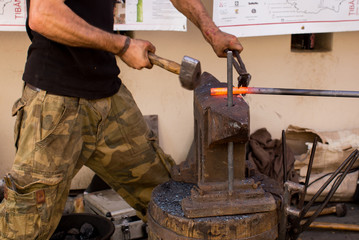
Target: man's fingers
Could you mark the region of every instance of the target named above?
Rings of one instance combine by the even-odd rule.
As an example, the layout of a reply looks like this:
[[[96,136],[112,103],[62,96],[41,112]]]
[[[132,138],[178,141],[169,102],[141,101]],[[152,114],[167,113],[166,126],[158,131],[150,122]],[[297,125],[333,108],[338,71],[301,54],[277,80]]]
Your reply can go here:
[[[239,53],[243,51],[243,47],[240,42],[236,39],[233,41],[231,41],[230,46],[229,50],[230,49],[231,50],[235,50],[239,51]]]
[[[131,44],[128,50],[122,55],[120,57],[127,65],[135,69],[139,70],[143,68],[148,68],[148,69],[152,68],[152,64],[149,59],[148,56],[148,52],[153,52],[153,54],[156,50],[155,46],[150,42],[145,40],[136,39],[132,39]]]
[[[148,49],[147,48],[148,52],[150,52],[155,53],[156,49],[156,48],[153,44],[149,42]]]
[[[154,45],[152,43],[148,42],[148,46],[146,48],[147,51],[144,53],[146,54],[145,58],[148,59],[148,63],[146,67],[146,68],[150,69],[154,66],[153,65],[149,59],[148,54],[148,52],[155,53],[156,49]]]
[[[236,51],[241,52],[243,51],[243,47],[239,41],[235,36],[231,35],[227,35],[224,39],[219,49],[215,50],[216,53],[218,57],[226,57],[227,55],[227,51],[229,50],[233,51],[234,50],[238,50]]]

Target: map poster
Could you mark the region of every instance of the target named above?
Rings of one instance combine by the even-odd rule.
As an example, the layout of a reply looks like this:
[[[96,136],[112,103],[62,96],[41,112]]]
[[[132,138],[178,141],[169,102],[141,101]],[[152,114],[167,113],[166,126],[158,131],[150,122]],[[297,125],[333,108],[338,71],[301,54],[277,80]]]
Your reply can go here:
[[[256,0],[244,0],[214,0],[213,15],[213,20],[221,30],[235,35],[241,37],[288,34],[303,33],[337,32],[348,31],[359,31],[359,0]]]
[[[117,0],[116,3],[114,13],[114,30],[157,30],[180,31],[187,31],[187,20],[181,13],[177,11],[169,0]],[[26,13],[26,0],[0,0],[0,31],[25,31]]]
[[[0,0],[0,31],[25,31],[26,11],[26,0]]]
[[[114,30],[159,30],[182,31],[187,31],[187,22],[186,17],[176,10],[172,4],[169,0],[120,0],[117,1],[114,15],[115,19]]]

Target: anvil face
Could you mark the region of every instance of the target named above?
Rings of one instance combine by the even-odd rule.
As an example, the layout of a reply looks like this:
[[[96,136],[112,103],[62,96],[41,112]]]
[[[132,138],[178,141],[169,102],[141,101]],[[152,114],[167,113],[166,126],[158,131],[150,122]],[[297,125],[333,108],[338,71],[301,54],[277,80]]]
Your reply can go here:
[[[198,187],[216,182],[226,182],[228,179],[228,158],[227,147],[229,142],[233,142],[234,146],[234,152],[233,156],[234,164],[234,180],[243,180],[245,169],[245,145],[249,138],[249,107],[242,97],[234,97],[233,102],[233,106],[228,106],[226,96],[210,96],[210,89],[214,87],[223,87],[226,83],[221,83],[214,77],[207,73],[203,73],[201,81],[201,85],[197,87],[194,93],[194,106],[195,132],[196,160],[198,168]]]
[[[249,139],[249,107],[242,97],[235,97],[233,100],[233,106],[228,106],[226,96],[210,96],[210,89],[216,87],[223,87],[224,83],[220,83],[218,80],[208,73],[204,73],[201,77],[201,84],[196,89],[194,93],[194,104],[195,136],[194,145],[195,149],[194,164],[197,171],[197,179],[195,187],[191,191],[191,195],[182,200],[181,206],[186,217],[191,218],[242,214],[273,211],[277,208],[274,199],[269,193],[265,193],[252,179],[246,179],[245,172],[245,145]],[[233,161],[233,177],[228,164],[230,157]],[[233,143],[233,155],[230,147]]]

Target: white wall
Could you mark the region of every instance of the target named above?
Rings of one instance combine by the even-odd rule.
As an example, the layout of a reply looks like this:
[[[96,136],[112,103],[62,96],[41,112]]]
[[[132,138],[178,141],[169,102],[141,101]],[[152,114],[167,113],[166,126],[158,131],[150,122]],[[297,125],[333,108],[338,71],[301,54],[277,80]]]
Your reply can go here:
[[[240,39],[245,49],[242,56],[248,70],[252,75],[251,86],[262,87],[303,88],[349,90],[359,90],[359,32],[349,32],[345,33],[333,33],[333,50],[325,53],[310,52],[302,53],[295,53],[290,51],[290,35],[249,38]],[[150,70],[145,69],[140,71],[130,69],[119,61],[122,71],[120,75],[126,85],[132,92],[143,114],[159,114],[159,131],[160,143],[166,152],[172,155],[178,163],[184,160],[193,138],[193,119],[192,92],[181,88],[178,77],[155,66]],[[359,128],[359,99],[304,97],[281,96],[247,95],[246,99],[250,106],[251,132],[264,126],[272,133],[273,138],[279,138],[281,131],[291,124],[322,130],[333,130]],[[14,152],[13,141],[13,126],[14,120],[11,116],[11,108],[14,101],[20,96],[22,85],[21,77],[26,57],[26,53],[29,42],[25,33],[0,32],[0,68],[1,72],[0,83],[0,110],[2,114],[0,118],[0,177],[8,171],[12,164]],[[210,47],[203,39],[201,33],[191,23],[187,33],[169,32],[136,32],[134,37],[149,40],[157,47],[158,55],[180,62],[184,55],[188,55],[201,61],[203,71],[209,72],[222,81],[226,81],[226,60],[217,58]],[[83,173],[75,179],[74,187],[85,187],[89,179],[88,174]]]
[[[290,35],[252,38],[243,38],[241,41],[245,49],[241,56],[252,76],[251,86],[263,87],[325,89],[342,90],[359,90],[359,47],[357,43],[359,39],[359,32],[350,32],[348,33],[335,33],[333,39],[333,51],[324,53],[312,52],[297,53],[290,50]],[[125,69],[121,75],[125,83],[132,91],[139,105],[145,114],[159,113],[160,139],[165,150],[173,155],[178,162],[183,160],[193,137],[192,93],[181,88],[177,77],[155,66],[152,70],[132,71]],[[304,97],[263,95],[247,95],[245,98],[250,106],[251,131],[254,131],[259,128],[266,127],[275,138],[280,138],[281,130],[292,124],[322,130],[334,130],[359,127],[359,99]],[[189,55],[201,61],[203,71],[209,72],[222,81],[226,81],[226,60],[216,58],[209,45],[205,43],[198,31],[190,26],[188,33],[157,33],[140,32],[136,33],[136,37],[150,39],[157,47],[157,55],[180,61],[183,55]]]
[[[0,111],[0,177],[2,178],[12,165],[14,153],[13,136],[13,132],[14,118],[11,117],[11,112],[12,106],[16,99],[20,96],[23,85],[21,79],[24,66],[26,59],[27,48],[30,42],[27,38],[26,33],[0,32]]]

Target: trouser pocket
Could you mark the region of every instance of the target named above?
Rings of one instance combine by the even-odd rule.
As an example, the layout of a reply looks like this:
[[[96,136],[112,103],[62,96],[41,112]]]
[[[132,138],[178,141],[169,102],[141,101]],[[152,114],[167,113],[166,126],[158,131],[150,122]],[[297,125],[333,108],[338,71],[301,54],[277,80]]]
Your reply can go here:
[[[18,99],[13,106],[12,112],[12,116],[16,116],[16,119],[14,127],[14,141],[16,149],[16,150],[18,149],[18,145],[20,133],[22,122],[23,115],[24,111],[23,109],[25,105],[25,102],[22,100],[24,99]]]
[[[3,202],[0,206],[0,228],[1,236],[7,239],[46,239],[45,235],[48,235],[52,225],[57,225],[57,222],[53,224],[50,224],[54,215],[58,214],[61,216],[61,212],[57,213],[55,207],[58,184],[59,184],[62,178],[58,176],[44,180],[40,180],[22,187],[18,185],[12,180],[10,174],[5,177],[6,186],[5,189],[5,198]],[[53,218],[58,220],[58,217]]]
[[[34,239],[34,237],[39,235],[41,221],[37,205],[35,196],[35,192],[24,194],[19,194],[7,186],[5,188],[5,199],[1,207],[1,234],[3,238],[10,239]]]

